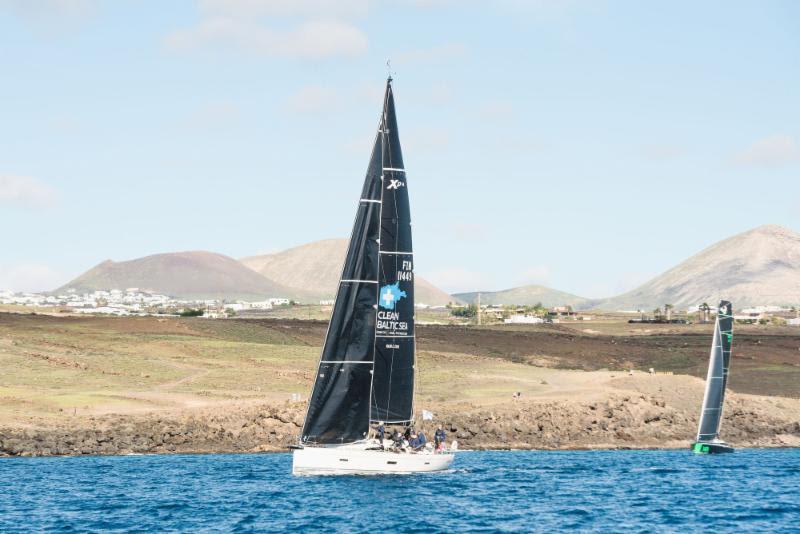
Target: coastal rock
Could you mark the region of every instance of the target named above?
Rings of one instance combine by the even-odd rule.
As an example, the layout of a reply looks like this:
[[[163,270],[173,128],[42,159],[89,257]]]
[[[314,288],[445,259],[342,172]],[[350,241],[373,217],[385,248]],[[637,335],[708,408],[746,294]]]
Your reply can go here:
[[[532,399],[488,408],[471,405],[452,405],[437,411],[438,421],[425,421],[416,426],[432,439],[437,424],[444,424],[450,442],[455,437],[461,449],[566,449],[683,447],[695,436],[697,420],[695,407],[684,409],[669,405],[662,398],[646,395],[613,395],[602,401],[555,402]],[[122,416],[70,417],[54,422],[50,420],[35,421],[24,428],[0,428],[0,456],[94,455],[146,453],[280,452],[297,441],[305,410],[303,403],[266,404],[228,407],[225,413],[199,410],[175,414]],[[792,408],[800,403],[786,398],[786,410],[778,413],[758,399],[743,403],[735,394],[724,417],[724,438],[735,446],[797,446],[800,442],[800,410]]]

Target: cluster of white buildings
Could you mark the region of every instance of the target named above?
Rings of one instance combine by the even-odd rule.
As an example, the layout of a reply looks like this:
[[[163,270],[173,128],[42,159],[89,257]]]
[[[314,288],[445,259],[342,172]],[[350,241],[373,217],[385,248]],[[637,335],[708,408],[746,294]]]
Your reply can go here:
[[[123,290],[117,289],[96,291],[81,293],[70,289],[63,294],[19,293],[7,291],[0,291],[0,304],[9,304],[33,307],[50,307],[69,308],[71,312],[84,313],[93,313],[119,315],[145,315],[159,311],[177,310],[190,303],[174,299],[165,295],[145,291],[141,291],[137,288],[130,288]]]
[[[205,316],[217,318],[245,310],[269,310],[276,306],[289,305],[291,301],[287,298],[273,298],[257,302],[243,301],[228,302],[221,300],[183,300],[136,288],[128,288],[124,290],[116,289],[78,293],[74,289],[58,295],[35,293],[22,293],[0,290],[0,304],[44,308],[68,308],[70,312],[81,313],[119,315],[177,315],[188,309],[198,309],[203,311]]]

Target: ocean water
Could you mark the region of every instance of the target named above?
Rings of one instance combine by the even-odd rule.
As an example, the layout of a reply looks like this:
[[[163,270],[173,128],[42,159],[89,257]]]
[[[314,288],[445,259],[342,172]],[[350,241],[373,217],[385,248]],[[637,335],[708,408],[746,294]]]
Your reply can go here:
[[[678,451],[467,452],[458,455],[453,470],[437,474],[358,477],[292,477],[290,454],[24,458],[0,458],[0,531],[274,531],[303,530],[353,532],[362,531],[548,531],[570,529],[636,532],[706,530],[729,531],[800,530],[800,449],[749,449],[726,455],[707,456]]]

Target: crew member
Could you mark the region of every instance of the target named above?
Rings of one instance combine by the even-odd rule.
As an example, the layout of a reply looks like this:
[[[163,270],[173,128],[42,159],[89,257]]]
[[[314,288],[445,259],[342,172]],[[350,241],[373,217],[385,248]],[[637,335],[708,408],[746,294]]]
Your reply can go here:
[[[381,448],[383,449],[384,445],[385,430],[384,423],[383,421],[379,421],[377,427],[373,427],[373,430],[375,430],[377,434]]]
[[[441,424],[438,425],[434,435],[435,446],[435,450],[439,451],[439,450],[444,448],[444,443],[446,440],[446,434]]]

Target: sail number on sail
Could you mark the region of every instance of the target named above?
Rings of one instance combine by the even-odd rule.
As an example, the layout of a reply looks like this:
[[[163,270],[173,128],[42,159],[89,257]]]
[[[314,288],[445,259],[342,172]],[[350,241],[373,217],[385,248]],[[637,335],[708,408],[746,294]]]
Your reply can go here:
[[[399,336],[410,335],[409,317],[413,314],[413,306],[409,298],[413,290],[413,263],[410,255],[405,258],[400,254],[392,258],[387,258],[387,262],[396,264],[386,267],[394,267],[390,272],[394,271],[396,280],[391,283],[386,282],[379,290],[379,297],[376,330],[379,335],[386,335]]]

